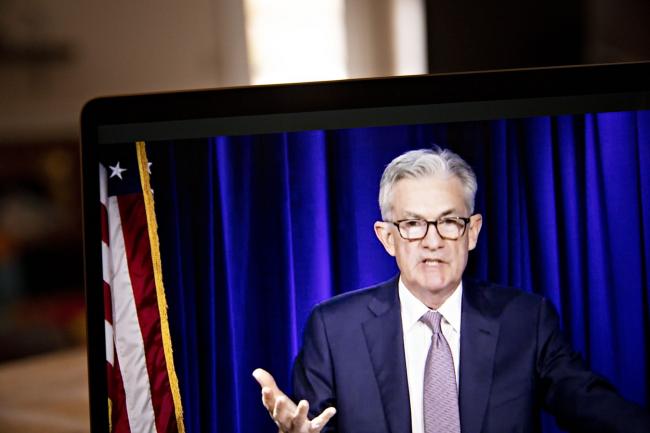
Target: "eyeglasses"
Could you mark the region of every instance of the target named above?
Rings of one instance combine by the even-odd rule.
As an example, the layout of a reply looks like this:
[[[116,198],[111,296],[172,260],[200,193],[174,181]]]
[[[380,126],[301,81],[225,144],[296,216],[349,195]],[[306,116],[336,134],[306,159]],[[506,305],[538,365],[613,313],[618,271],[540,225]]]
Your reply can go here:
[[[407,240],[420,240],[427,236],[429,225],[434,225],[438,234],[442,239],[449,240],[456,240],[463,236],[466,230],[467,225],[470,221],[470,217],[443,217],[433,221],[429,221],[422,219],[409,219],[392,222],[398,229],[401,237]]]

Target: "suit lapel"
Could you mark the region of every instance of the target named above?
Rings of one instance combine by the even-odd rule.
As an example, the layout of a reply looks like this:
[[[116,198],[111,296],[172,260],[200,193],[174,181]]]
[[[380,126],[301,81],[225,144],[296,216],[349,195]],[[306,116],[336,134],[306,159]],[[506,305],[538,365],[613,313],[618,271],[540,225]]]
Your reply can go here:
[[[459,400],[461,427],[462,433],[480,433],[490,393],[492,381],[495,353],[499,330],[499,324],[496,318],[489,311],[489,303],[479,287],[469,281],[464,281],[463,288],[460,359],[460,387]]]
[[[368,306],[375,316],[363,323],[363,328],[369,353],[380,394],[386,420],[390,432],[395,433],[411,432],[410,408],[402,332],[400,308],[397,291],[397,279],[389,282],[379,290]]]

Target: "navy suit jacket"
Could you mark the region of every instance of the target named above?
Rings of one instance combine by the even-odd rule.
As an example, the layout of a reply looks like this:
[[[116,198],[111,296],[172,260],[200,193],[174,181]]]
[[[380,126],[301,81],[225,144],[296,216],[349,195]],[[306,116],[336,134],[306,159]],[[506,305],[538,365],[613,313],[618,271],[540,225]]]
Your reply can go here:
[[[551,304],[542,297],[513,289],[463,280],[459,386],[459,406],[462,433],[540,432],[540,409],[544,408],[555,415],[561,428],[577,432],[650,432],[650,417],[642,408],[621,399],[607,382],[588,370],[560,333],[558,316]],[[337,407],[337,413],[323,431],[346,433],[411,433],[411,420],[398,291],[398,277],[380,285],[337,296],[315,307],[306,326],[302,349],[295,362],[293,376],[294,398],[310,401],[310,415],[314,416],[329,406]]]

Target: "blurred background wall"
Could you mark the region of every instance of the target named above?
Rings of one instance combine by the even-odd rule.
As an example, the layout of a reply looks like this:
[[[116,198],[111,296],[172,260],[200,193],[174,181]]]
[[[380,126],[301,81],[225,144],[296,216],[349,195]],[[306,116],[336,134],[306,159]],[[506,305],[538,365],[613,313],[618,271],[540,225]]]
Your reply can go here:
[[[640,0],[551,0],[533,3],[510,0],[479,2],[464,0],[182,0],[131,1],[63,0],[0,0],[0,362],[84,342],[78,129],[79,112],[85,101],[100,95],[135,93],[267,83],[521,67],[646,60],[650,58],[650,3]]]

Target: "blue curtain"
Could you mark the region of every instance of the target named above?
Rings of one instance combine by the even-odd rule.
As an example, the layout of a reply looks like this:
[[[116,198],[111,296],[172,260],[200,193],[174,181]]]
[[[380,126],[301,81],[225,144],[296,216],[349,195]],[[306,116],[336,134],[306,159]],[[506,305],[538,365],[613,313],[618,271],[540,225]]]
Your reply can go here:
[[[188,433],[277,432],[261,404],[259,388],[250,373],[258,366],[272,371],[282,389],[290,390],[290,371],[307,315],[315,304],[336,294],[380,282],[396,274],[397,268],[373,235],[372,223],[380,218],[377,201],[379,179],[386,164],[402,152],[435,144],[455,150],[476,169],[479,185],[476,210],[485,216],[477,250],[471,254],[467,274],[546,295],[557,306],[566,333],[592,369],[611,380],[626,398],[646,405],[650,388],[650,112],[631,112],[430,125],[404,126],[227,137],[148,144],[161,247],[175,359]],[[544,417],[544,432],[559,432],[550,417]]]

